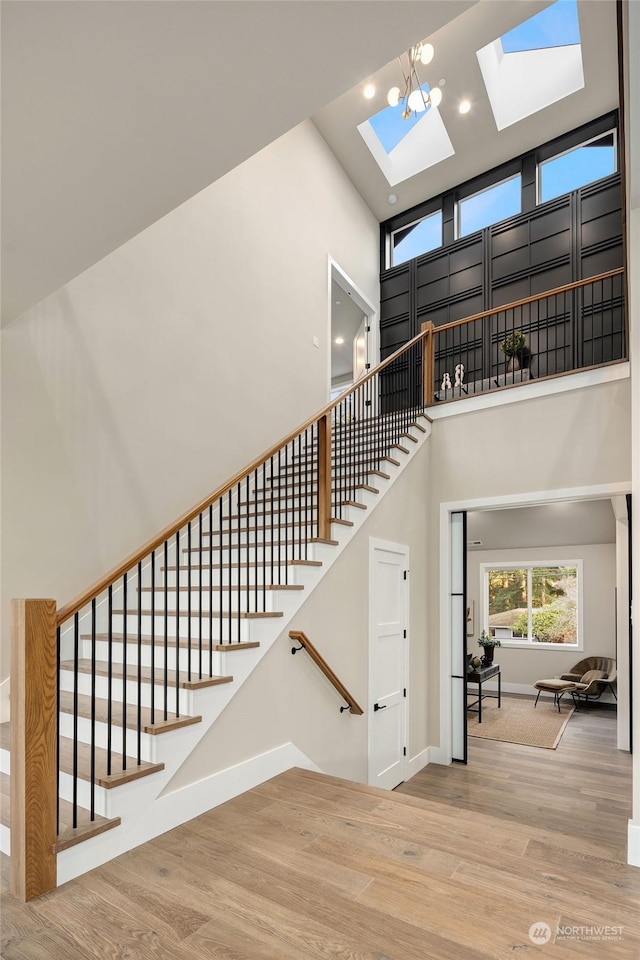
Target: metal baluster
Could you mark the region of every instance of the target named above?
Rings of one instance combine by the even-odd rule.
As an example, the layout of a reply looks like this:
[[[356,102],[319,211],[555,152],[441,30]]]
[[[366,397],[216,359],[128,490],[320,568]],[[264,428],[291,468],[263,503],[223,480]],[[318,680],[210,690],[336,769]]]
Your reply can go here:
[[[142,760],[141,756],[142,706],[141,702],[142,698],[142,562],[139,560],[137,573],[138,575],[138,599],[137,622],[138,643],[137,648],[138,663],[137,676],[137,761],[139,766]],[[123,724],[126,724],[126,716],[123,716]]]
[[[250,595],[251,588],[250,583],[250,551],[249,544],[247,548],[246,565],[246,597],[247,611],[251,610]],[[253,520],[254,534],[254,557],[257,553],[258,535],[258,518],[256,509]],[[247,514],[247,525],[250,526],[249,517],[250,502],[249,491],[249,477],[247,474],[245,485],[246,506]]]
[[[77,828],[78,822],[77,810],[78,800],[78,699],[79,693],[78,689],[79,673],[79,616],[77,611],[74,616],[74,685],[73,708],[73,798],[72,821],[73,829]]]
[[[127,665],[128,659],[127,652],[128,630],[128,599],[127,595],[128,577],[128,573],[123,574],[123,659],[122,698],[122,713],[125,717],[127,710]],[[126,771],[126,750],[127,730],[125,724],[122,729],[122,769]]]
[[[258,570],[261,569],[262,583],[262,609],[266,611],[266,557],[265,553],[266,547],[267,524],[266,519],[266,462],[262,462],[262,521],[263,535],[262,556],[262,560],[259,568],[259,556],[257,549],[255,558],[256,566],[255,575],[257,584]],[[257,469],[255,482],[256,486],[256,498],[259,484],[259,472],[260,468]]]
[[[190,520],[187,525],[187,616],[188,620],[187,625],[187,673],[188,681],[191,682],[192,676],[191,649],[192,651],[192,598],[191,594],[192,584],[191,557],[192,537],[192,523]],[[178,563],[176,570],[176,583],[179,589],[181,580],[180,575],[180,568]],[[202,576],[202,557],[200,557],[200,579]]]
[[[168,540],[164,540],[164,567],[165,573],[163,587],[164,609],[164,614],[163,618],[164,624],[164,659],[163,682],[163,694],[164,698],[163,717],[165,721],[168,719],[168,590],[166,572],[168,565]],[[176,698],[177,696],[177,686],[176,688]]]
[[[213,648],[213,545],[213,504],[209,503],[209,532],[210,536],[209,565],[209,654],[210,674],[211,668]],[[202,645],[201,645],[199,669],[199,678],[202,679]]]
[[[175,630],[175,663],[176,685],[176,705],[175,710],[176,718],[180,717],[180,683],[179,681],[180,673],[180,586],[178,583],[176,591]],[[178,567],[180,548],[180,531],[178,530],[175,535],[175,559],[176,571]],[[167,575],[165,571],[165,585],[167,582]]]
[[[236,637],[237,642],[240,642],[241,636],[240,630],[241,624],[240,618],[241,600],[241,592],[242,588],[241,581],[242,557],[241,552],[239,552],[238,559],[237,591],[237,614]],[[241,481],[236,488],[236,500],[238,512],[237,514],[238,520],[238,542],[240,543],[242,538],[241,525],[242,521],[241,519],[242,513],[240,505],[241,495]],[[246,522],[247,526],[246,533],[246,552],[249,553],[249,520],[247,516]],[[233,620],[232,612],[230,609],[230,619]]]
[[[156,634],[155,625],[155,600],[156,580],[155,576],[156,560],[155,549],[151,554],[151,615],[150,619],[151,623],[151,723],[155,724],[155,675],[156,653],[155,638]]]

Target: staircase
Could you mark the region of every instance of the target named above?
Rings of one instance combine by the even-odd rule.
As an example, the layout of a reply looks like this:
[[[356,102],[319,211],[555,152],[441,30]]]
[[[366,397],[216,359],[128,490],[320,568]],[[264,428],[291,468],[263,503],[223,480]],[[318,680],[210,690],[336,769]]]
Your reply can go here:
[[[57,615],[58,685],[56,882],[61,883],[185,821],[218,802],[209,795],[190,806],[172,800],[172,778],[344,548],[429,434],[430,421],[423,412],[421,391],[395,372],[393,356],[361,383],[244,471]],[[5,798],[10,792],[10,723],[0,724],[0,790]],[[2,849],[9,852],[8,802],[2,804]],[[421,337],[400,351],[403,372],[409,369],[407,350],[422,351]],[[301,754],[280,760],[288,766],[306,761]],[[282,770],[263,771],[262,780]]]

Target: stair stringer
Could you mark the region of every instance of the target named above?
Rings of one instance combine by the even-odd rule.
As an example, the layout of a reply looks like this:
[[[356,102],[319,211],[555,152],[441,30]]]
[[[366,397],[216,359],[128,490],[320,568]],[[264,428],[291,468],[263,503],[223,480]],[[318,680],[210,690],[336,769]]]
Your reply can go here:
[[[313,543],[313,558],[322,562],[322,567],[300,567],[295,574],[304,591],[276,592],[273,607],[283,612],[283,618],[250,621],[250,639],[259,642],[259,647],[217,653],[216,673],[233,676],[233,683],[189,691],[186,714],[202,716],[202,722],[174,730],[151,739],[149,760],[164,763],[164,770],[109,790],[96,787],[96,812],[108,818],[121,817],[120,826],[60,852],[57,858],[58,886],[150,840],[294,766],[318,769],[294,744],[290,743],[175,792],[170,792],[170,783],[185,761],[277,639],[289,626],[300,608],[333,564],[348,546],[378,504],[430,436],[432,423],[424,418],[422,428],[408,428],[416,442],[408,444],[408,453],[397,454],[399,465],[385,463],[384,470],[389,479],[375,477],[375,485],[379,492],[360,491],[360,501],[368,510],[346,507],[342,516],[354,525],[333,524],[332,536],[338,545]]]

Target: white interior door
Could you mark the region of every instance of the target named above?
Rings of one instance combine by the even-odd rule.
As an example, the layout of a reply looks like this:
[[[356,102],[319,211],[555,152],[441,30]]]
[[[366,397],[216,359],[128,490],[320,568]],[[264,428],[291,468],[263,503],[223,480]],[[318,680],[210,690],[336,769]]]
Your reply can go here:
[[[367,355],[367,330],[368,318],[364,315],[362,321],[353,340],[353,381],[355,382],[366,372]]]
[[[406,778],[408,655],[408,589],[409,551],[407,546],[370,539],[370,579],[369,734],[369,783],[390,790]]]

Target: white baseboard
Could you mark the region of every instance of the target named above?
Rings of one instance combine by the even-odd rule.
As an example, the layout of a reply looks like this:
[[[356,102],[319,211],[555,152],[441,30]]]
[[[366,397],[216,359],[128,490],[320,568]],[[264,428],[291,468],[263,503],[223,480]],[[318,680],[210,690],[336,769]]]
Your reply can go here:
[[[410,779],[431,762],[431,747],[428,747],[409,759],[407,765],[407,779]]]
[[[640,867],[640,824],[629,819],[628,826],[628,837],[627,862],[631,865]]]
[[[450,765],[452,761],[451,756],[445,747],[439,746],[432,746],[429,748],[430,754],[430,763],[434,763],[442,765]]]
[[[141,819],[134,824],[123,822],[121,826],[61,852],[57,859],[58,886],[194,818],[280,774],[293,767],[300,767],[322,772],[294,743],[289,742],[159,798]]]

